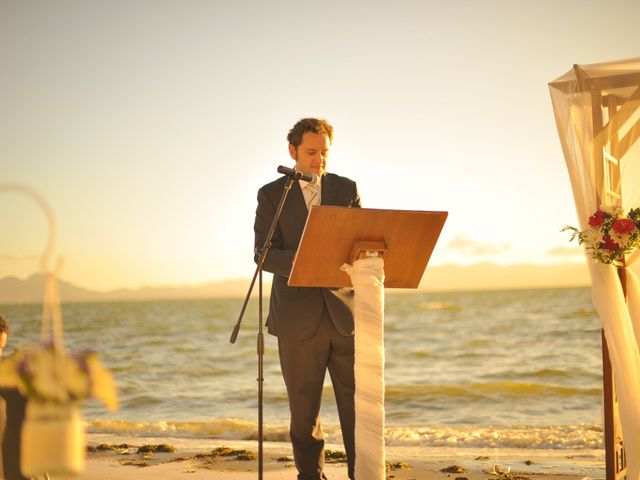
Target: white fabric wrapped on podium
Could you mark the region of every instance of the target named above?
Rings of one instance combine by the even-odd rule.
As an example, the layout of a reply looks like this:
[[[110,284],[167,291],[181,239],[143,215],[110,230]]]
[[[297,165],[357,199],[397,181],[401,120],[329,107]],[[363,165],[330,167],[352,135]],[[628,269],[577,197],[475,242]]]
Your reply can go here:
[[[384,435],[384,306],[384,263],[382,257],[369,257],[354,261],[353,266],[346,264],[341,268],[350,275],[355,294],[355,408],[356,412],[355,431],[355,477],[359,479],[374,480],[384,480],[386,475],[385,462]]]

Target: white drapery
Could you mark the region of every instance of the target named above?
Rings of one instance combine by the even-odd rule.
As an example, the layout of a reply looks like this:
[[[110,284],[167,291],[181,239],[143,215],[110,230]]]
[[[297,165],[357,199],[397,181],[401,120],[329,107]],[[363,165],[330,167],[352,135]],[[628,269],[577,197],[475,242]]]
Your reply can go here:
[[[359,479],[374,480],[384,480],[386,475],[384,444],[384,280],[384,263],[381,257],[370,257],[354,261],[353,266],[345,265],[341,268],[350,275],[355,294],[355,406],[356,412],[355,445],[356,450],[355,477]]]
[[[597,199],[604,205],[621,202],[624,209],[640,207],[640,144],[634,140],[640,120],[640,81],[634,80],[640,72],[640,59],[595,65],[578,66],[549,85],[556,122],[571,182],[578,217],[581,229],[588,228],[588,219],[599,207]],[[601,319],[609,350],[614,376],[627,461],[627,477],[631,480],[640,480],[640,283],[638,279],[639,255],[633,254],[626,259],[627,266],[625,270],[627,297],[626,302],[616,267],[597,263],[586,254],[591,281],[593,303]],[[603,156],[622,151],[617,159],[620,163],[620,181],[611,185],[611,177],[607,177],[607,166],[602,167]],[[615,113],[601,97],[617,103],[616,108],[625,109],[625,120],[617,125],[611,118]],[[609,186],[622,192],[621,200],[613,200],[607,191]],[[617,144],[626,136],[630,145],[619,149]],[[594,119],[594,115],[603,115],[602,120]],[[597,128],[599,122],[605,128]],[[599,168],[603,173],[597,174]]]

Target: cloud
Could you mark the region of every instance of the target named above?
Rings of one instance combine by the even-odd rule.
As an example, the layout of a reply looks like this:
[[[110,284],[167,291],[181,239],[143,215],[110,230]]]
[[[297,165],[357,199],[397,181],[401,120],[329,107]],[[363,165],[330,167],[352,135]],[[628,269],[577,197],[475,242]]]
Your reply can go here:
[[[554,256],[582,256],[583,252],[582,248],[577,246],[572,247],[566,246],[557,246],[547,250],[547,254]]]
[[[454,238],[447,246],[448,249],[454,250],[469,255],[482,256],[499,254],[511,250],[511,245],[507,244],[495,244],[478,241],[458,234]]]

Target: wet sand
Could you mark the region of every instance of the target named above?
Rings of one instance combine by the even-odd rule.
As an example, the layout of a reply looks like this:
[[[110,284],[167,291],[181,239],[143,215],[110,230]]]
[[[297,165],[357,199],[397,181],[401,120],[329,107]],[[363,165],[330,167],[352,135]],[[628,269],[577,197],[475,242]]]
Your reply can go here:
[[[419,448],[395,447],[387,447],[387,478],[394,480],[522,480],[526,479],[565,480],[601,479],[605,477],[603,452],[599,450],[564,450]],[[177,446],[170,444],[170,449],[154,446],[144,448],[137,438],[138,444],[122,443],[105,445],[93,444],[88,455],[86,471],[79,477],[87,480],[136,479],[187,479],[246,480],[258,478],[257,446],[254,442],[236,441],[219,442],[219,446],[211,448],[200,448],[185,444]],[[264,478],[275,480],[294,480],[297,474],[292,458],[290,447],[284,443],[265,443],[264,468]],[[328,450],[333,450],[332,458],[327,458],[325,473],[329,480],[346,479],[346,462],[338,445],[327,445]]]

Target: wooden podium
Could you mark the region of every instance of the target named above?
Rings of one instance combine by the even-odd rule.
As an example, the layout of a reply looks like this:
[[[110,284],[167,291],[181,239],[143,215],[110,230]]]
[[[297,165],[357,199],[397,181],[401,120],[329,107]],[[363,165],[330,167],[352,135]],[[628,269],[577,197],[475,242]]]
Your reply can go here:
[[[357,258],[360,251],[375,250],[382,252],[385,271],[385,288],[417,288],[447,217],[447,212],[369,209],[332,206],[314,206],[309,214],[288,282],[289,286],[328,287],[351,287],[350,277],[339,268],[345,263],[350,263]]]
[[[289,286],[324,287],[350,287],[353,279],[354,301],[355,451],[355,476],[367,480],[386,480],[384,429],[384,287],[417,288],[447,216],[447,212],[398,211],[326,206],[312,207],[308,217],[289,280]]]

